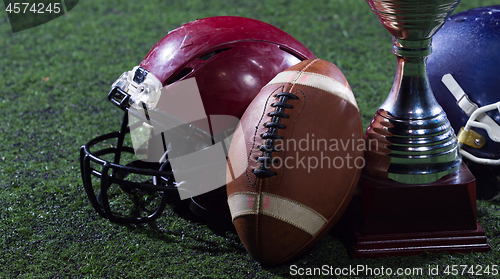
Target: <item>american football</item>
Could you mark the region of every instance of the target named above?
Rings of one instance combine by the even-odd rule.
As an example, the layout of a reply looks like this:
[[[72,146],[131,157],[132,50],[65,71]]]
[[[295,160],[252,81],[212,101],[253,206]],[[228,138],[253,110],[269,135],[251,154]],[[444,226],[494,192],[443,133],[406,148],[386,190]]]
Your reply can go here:
[[[227,182],[228,201],[233,222],[240,238],[249,254],[264,265],[276,265],[287,261],[303,253],[321,239],[334,225],[345,210],[354,192],[363,164],[364,145],[361,118],[354,96],[344,75],[333,63],[320,59],[308,59],[278,74],[261,90],[246,110],[233,137],[229,151]]]

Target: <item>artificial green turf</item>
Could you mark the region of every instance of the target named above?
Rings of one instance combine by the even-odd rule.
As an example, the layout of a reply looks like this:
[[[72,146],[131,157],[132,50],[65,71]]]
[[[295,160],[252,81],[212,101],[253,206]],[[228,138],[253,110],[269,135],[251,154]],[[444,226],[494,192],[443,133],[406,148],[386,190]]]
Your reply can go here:
[[[184,23],[200,18],[219,15],[234,15],[250,17],[270,23],[286,31],[301,41],[319,57],[333,62],[343,71],[357,98],[365,128],[391,88],[396,59],[391,51],[391,38],[363,0],[288,0],[259,1],[255,0],[117,1],[83,0],[68,14],[41,26],[13,34],[4,11],[0,15],[0,278],[165,278],[176,277],[207,278],[290,278],[290,266],[319,267],[326,265],[341,267],[364,265],[374,268],[424,268],[425,276],[429,266],[499,264],[500,204],[496,202],[478,202],[478,218],[486,232],[493,250],[486,253],[427,255],[378,259],[351,259],[335,233],[329,234],[305,255],[280,267],[263,268],[248,255],[234,232],[219,231],[188,214],[176,213],[169,209],[157,222],[139,226],[116,225],[98,216],[90,205],[82,187],[78,158],[78,147],[97,135],[119,129],[121,112],[104,99],[110,86],[120,74],[138,64],[153,45],[169,31]],[[479,6],[498,4],[493,0],[464,1],[458,5],[457,12]],[[479,278],[470,275],[461,277]]]

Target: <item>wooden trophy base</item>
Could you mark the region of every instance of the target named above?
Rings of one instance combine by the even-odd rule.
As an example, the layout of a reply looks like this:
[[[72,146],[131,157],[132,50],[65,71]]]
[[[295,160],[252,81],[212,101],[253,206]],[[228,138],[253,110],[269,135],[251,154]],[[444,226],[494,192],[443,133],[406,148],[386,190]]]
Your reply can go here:
[[[458,172],[447,175],[434,183],[410,185],[387,179],[380,179],[362,175],[358,186],[361,190],[361,194],[355,196],[351,202],[350,206],[343,218],[345,239],[354,257],[373,257],[414,255],[426,252],[472,252],[487,251],[491,249],[483,230],[477,221],[476,210],[475,178],[463,163]]]

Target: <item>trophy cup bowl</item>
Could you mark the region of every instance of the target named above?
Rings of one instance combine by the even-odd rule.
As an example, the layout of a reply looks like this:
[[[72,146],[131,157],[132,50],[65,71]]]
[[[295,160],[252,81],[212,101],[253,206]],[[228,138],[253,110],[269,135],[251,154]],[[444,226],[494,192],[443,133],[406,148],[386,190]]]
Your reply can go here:
[[[457,252],[486,251],[490,249],[484,232],[477,221],[475,187],[475,178],[462,162],[455,134],[445,113],[433,95],[426,72],[426,61],[431,52],[431,39],[446,21],[461,0],[366,0],[383,25],[393,36],[393,52],[397,58],[397,67],[392,88],[386,100],[379,108],[365,134],[365,163],[358,187],[361,191],[352,201],[346,217],[351,237],[347,239],[355,257],[375,257],[393,255],[411,255],[426,252]]]

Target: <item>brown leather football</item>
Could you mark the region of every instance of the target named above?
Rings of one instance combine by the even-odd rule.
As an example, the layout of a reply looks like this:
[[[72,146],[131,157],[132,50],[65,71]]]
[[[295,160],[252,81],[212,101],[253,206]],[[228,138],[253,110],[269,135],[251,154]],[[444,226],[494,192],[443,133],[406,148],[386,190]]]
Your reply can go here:
[[[243,115],[230,145],[228,162],[227,183],[228,202],[233,222],[240,238],[249,254],[264,265],[274,265],[283,263],[305,252],[330,230],[344,212],[354,193],[364,161],[363,157],[364,145],[361,118],[354,96],[342,72],[332,63],[319,59],[304,61],[280,73],[264,87],[251,103]]]

